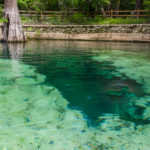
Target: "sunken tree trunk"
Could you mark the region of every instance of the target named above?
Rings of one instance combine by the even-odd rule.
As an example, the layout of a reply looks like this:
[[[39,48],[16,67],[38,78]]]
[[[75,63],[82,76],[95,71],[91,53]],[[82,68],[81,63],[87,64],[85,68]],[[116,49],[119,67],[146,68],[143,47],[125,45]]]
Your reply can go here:
[[[5,0],[4,7],[4,16],[5,22],[3,24],[3,30],[2,28],[3,34],[3,41],[8,42],[21,42],[25,41],[25,38],[23,30],[21,23],[21,19],[20,18],[18,9],[17,2],[16,0]]]

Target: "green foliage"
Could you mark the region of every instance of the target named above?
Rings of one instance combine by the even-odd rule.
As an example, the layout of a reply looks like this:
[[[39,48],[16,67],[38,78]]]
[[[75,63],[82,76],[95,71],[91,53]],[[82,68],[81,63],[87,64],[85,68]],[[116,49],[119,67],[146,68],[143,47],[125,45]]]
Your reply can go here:
[[[79,23],[84,22],[85,18],[85,16],[83,14],[79,13],[75,13],[74,15],[73,13],[72,20],[74,22]]]
[[[144,0],[143,4],[144,8],[150,10],[150,0]]]
[[[26,31],[31,32],[32,30],[32,28],[30,27],[26,29],[28,30]]]
[[[99,22],[105,19],[105,17],[100,15],[96,15],[93,20],[95,21],[93,22]]]
[[[142,24],[147,23],[150,21],[148,19],[142,18],[138,19],[134,18],[108,18],[106,19],[99,19],[98,23],[96,24]]]
[[[34,10],[38,11],[39,12],[45,10],[58,10],[58,0],[16,0],[18,1],[18,5],[19,9]]]
[[[27,9],[28,11],[29,7],[28,2],[27,0],[20,0],[16,1],[18,2],[18,7],[19,5],[20,9]]]
[[[41,14],[43,10],[52,11],[78,11],[81,13],[76,13],[72,15],[74,16],[68,15],[63,16],[65,17],[58,16],[54,16],[43,18],[38,17],[38,18],[35,17],[29,18],[21,16],[23,23],[34,24],[34,23],[55,24],[119,24],[144,23],[148,23],[147,19],[125,18],[127,19],[119,18],[113,18],[105,19],[105,15],[101,13],[101,14],[97,15],[96,16],[97,12],[101,12],[101,10],[112,10],[110,9],[117,10],[134,10],[136,2],[136,0],[17,0],[19,9],[22,10],[36,10],[37,14]],[[144,0],[142,9],[146,10],[150,9],[150,0]],[[4,0],[0,0],[0,18],[2,18],[3,14]],[[6,20],[0,19],[4,22]],[[57,15],[59,14],[54,14]]]
[[[127,10],[133,9],[135,8],[136,0],[17,0],[19,8],[19,9],[26,10],[35,10],[39,12],[45,10],[70,10],[87,11],[97,11],[102,9],[100,8],[104,8],[104,10],[116,9],[120,8],[122,10],[126,9]],[[141,9],[150,9],[150,1],[148,0],[144,0],[143,3],[143,8]],[[4,4],[4,0],[0,0],[0,8],[2,4],[3,6]]]
[[[40,30],[36,30],[36,33],[39,34],[42,32]]]
[[[4,7],[1,3],[0,6],[0,17],[4,16],[3,15],[3,7]]]
[[[72,24],[82,24],[93,25],[98,24],[96,25],[118,24],[141,24],[150,23],[150,20],[145,18],[139,18],[141,19],[133,18],[105,18],[101,16],[98,15],[94,18],[88,18],[82,14],[74,14],[72,18],[65,17],[61,18],[63,17],[49,17],[45,19],[44,18],[39,20],[36,19],[36,17],[29,19],[30,18],[21,17],[23,25],[24,24],[44,24],[55,25]],[[5,20],[0,20],[0,22],[2,22]]]

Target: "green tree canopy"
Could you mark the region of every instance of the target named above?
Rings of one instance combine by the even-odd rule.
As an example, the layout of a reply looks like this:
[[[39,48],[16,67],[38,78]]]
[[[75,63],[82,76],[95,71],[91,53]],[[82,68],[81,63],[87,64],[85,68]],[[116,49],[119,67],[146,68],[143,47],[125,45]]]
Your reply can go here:
[[[150,9],[150,0],[17,0],[19,9],[24,10],[35,10],[39,11],[48,10],[70,10],[87,11],[94,11],[101,10],[102,6],[105,10],[113,9],[128,10],[134,10],[136,5],[137,2],[138,4],[138,1],[142,1],[142,8],[140,9]],[[2,9],[4,2],[4,0],[0,0],[0,6]]]

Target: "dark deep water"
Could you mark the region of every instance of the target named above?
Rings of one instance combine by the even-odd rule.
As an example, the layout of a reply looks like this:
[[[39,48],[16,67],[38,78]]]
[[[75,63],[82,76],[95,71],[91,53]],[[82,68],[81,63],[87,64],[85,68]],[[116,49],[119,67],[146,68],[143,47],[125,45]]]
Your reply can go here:
[[[36,66],[38,73],[44,74],[47,78],[45,84],[52,85],[59,89],[62,94],[69,102],[69,107],[81,110],[89,120],[96,120],[103,113],[110,113],[122,115],[123,113],[123,106],[127,104],[131,97],[139,97],[144,94],[140,84],[136,83],[136,81],[129,79],[125,76],[123,80],[119,77],[115,77],[112,73],[116,69],[107,62],[99,63],[91,58],[97,55],[97,51],[105,50],[113,50],[132,51],[136,53],[140,53],[143,52],[148,54],[148,58],[150,55],[150,44],[146,43],[129,43],[97,42],[82,42],[60,41],[29,41],[26,45],[22,44],[10,44],[12,45],[1,44],[0,53],[0,58],[12,59],[16,59],[30,65]]]

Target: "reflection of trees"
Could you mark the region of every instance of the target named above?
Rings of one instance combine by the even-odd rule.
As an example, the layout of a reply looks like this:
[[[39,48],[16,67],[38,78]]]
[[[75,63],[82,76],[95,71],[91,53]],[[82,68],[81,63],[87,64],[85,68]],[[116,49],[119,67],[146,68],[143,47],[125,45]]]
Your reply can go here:
[[[25,44],[23,43],[4,43],[2,44],[3,50],[3,56],[6,58],[10,58],[16,60],[21,60],[22,58],[22,56],[24,52],[25,48]]]
[[[48,55],[52,53],[57,51],[59,54],[59,52],[63,52],[67,50],[72,50],[78,52],[78,51],[80,52],[84,50],[89,51],[92,53],[93,51],[95,54],[95,50],[105,50],[103,49],[112,50],[117,50],[115,49],[126,51],[134,51],[141,52],[145,51],[149,52],[150,46],[150,44],[148,43],[136,43],[118,42],[106,42],[84,41],[52,41],[46,40],[38,41],[30,40],[32,41],[28,41],[26,45],[27,45],[27,50],[30,51],[30,54],[41,54]]]

